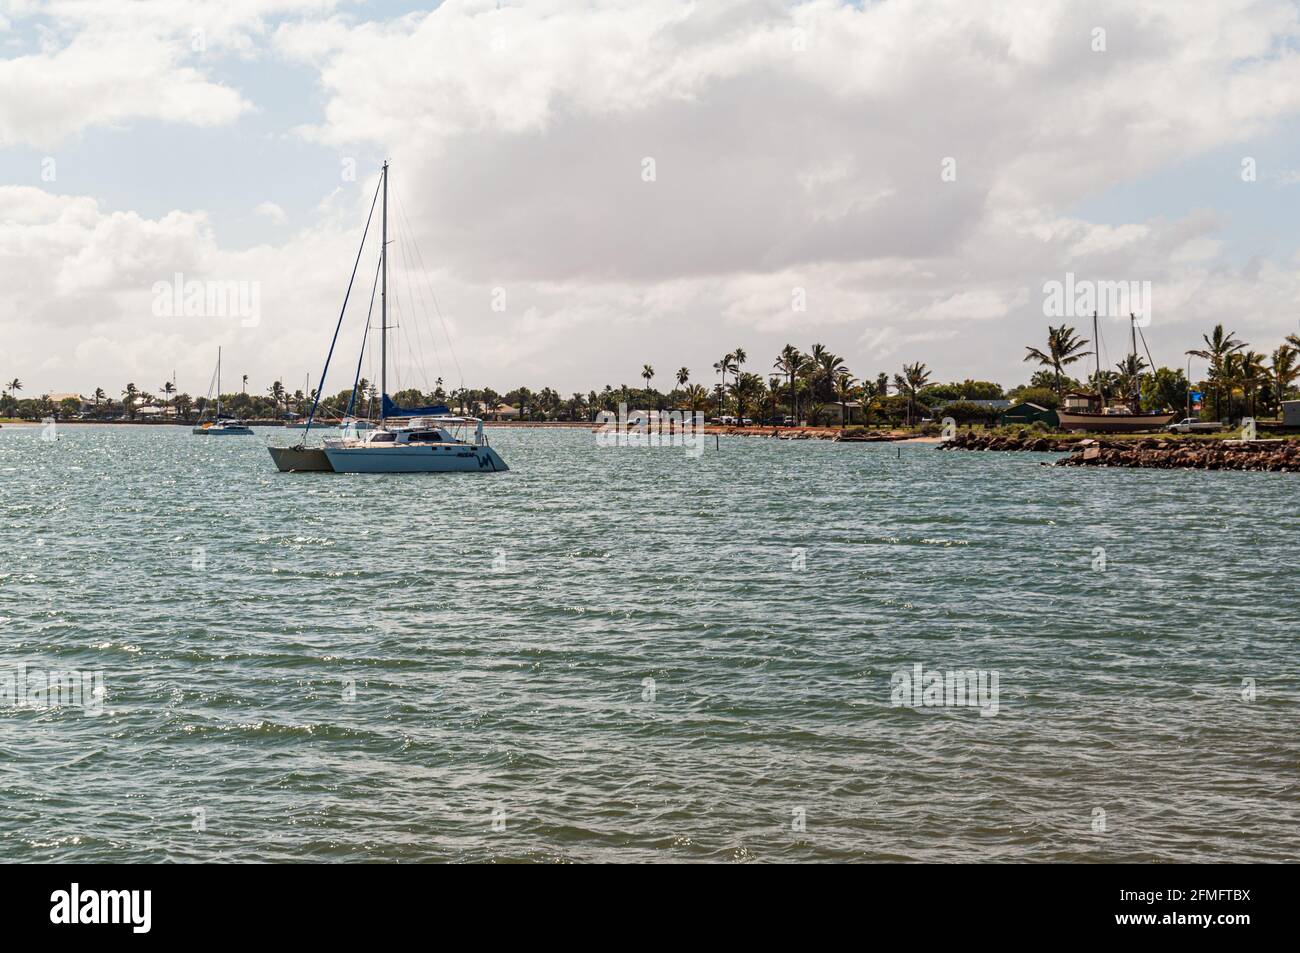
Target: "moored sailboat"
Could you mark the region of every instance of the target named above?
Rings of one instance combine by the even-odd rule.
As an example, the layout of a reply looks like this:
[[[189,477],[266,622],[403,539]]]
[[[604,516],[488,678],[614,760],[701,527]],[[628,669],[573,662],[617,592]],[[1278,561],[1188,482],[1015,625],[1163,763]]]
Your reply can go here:
[[[193,428],[192,433],[196,435],[218,436],[233,435],[251,435],[254,431],[241,420],[231,418],[223,420],[221,416],[221,349],[219,345],[216,373],[216,400],[214,420]]]
[[[279,470],[356,473],[502,472],[509,469],[503,459],[490,447],[480,418],[454,416],[444,405],[407,409],[394,406],[387,392],[388,338],[388,186],[389,162],[384,161],[379,188],[382,194],[380,262],[377,275],[380,287],[380,383],[381,407],[378,425],[361,434],[359,426],[346,427],[343,437],[327,438],[321,447],[307,447],[305,441],[293,447],[268,447]],[[310,431],[320,399],[334,346],[332,342],[305,430]],[[347,305],[347,294],[335,333],[335,342]],[[362,252],[359,248],[353,271],[353,281]],[[370,221],[362,238],[363,250]]]

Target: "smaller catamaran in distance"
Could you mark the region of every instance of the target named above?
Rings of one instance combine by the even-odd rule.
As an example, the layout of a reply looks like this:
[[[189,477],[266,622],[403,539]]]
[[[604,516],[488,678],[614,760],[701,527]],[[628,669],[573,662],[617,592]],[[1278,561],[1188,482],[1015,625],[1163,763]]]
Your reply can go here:
[[[389,163],[385,161],[371,210],[382,191],[380,263],[377,277],[380,283],[380,413],[378,426],[361,435],[345,425],[344,436],[326,438],[322,447],[308,447],[304,441],[292,447],[268,447],[278,470],[351,473],[374,473],[504,472],[510,468],[488,443],[481,418],[453,415],[445,405],[405,409],[393,405],[387,391],[388,337],[388,245]],[[332,343],[305,428],[309,433],[320,399],[333,351]],[[347,295],[335,332],[335,342],[347,307]],[[369,218],[357,257],[359,263],[369,225]]]
[[[250,435],[254,432],[243,421],[235,419],[222,420],[220,408],[221,384],[221,349],[219,346],[216,373],[216,399],[214,420],[193,428],[192,433],[198,435],[220,436],[225,435]]]
[[[1061,428],[1066,431],[1083,431],[1103,433],[1134,433],[1161,429],[1174,420],[1177,414],[1168,412],[1141,412],[1140,373],[1134,372],[1132,380],[1133,393],[1126,397],[1112,400],[1105,393],[1100,366],[1100,343],[1097,313],[1093,311],[1094,337],[1093,341],[1096,372],[1093,380],[1098,393],[1079,395],[1078,402],[1081,406],[1070,406],[1070,399],[1057,411]],[[1132,366],[1137,369],[1137,318],[1130,313],[1131,348]]]

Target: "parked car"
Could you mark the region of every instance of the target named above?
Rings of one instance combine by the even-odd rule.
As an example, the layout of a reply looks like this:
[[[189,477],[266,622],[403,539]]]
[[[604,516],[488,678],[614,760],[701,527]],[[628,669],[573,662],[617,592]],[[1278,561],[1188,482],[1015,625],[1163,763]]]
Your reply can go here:
[[[1208,433],[1219,432],[1222,428],[1222,424],[1217,421],[1202,421],[1197,418],[1190,417],[1167,425],[1165,429],[1169,432],[1182,434],[1199,433]]]

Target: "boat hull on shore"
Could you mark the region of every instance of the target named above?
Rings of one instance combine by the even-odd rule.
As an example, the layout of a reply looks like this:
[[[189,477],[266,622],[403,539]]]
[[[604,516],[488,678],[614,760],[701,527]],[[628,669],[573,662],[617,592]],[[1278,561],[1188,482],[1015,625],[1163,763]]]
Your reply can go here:
[[[1058,416],[1061,429],[1074,432],[1082,431],[1100,433],[1136,433],[1154,430],[1161,430],[1175,419],[1176,414],[1170,413],[1144,414],[1112,414],[1071,412],[1059,411]]]

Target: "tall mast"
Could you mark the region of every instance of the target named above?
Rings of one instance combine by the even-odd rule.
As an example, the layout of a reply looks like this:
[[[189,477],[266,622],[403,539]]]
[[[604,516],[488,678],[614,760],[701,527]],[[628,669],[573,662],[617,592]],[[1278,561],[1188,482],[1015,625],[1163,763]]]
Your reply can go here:
[[[1105,398],[1100,371],[1100,350],[1098,324],[1098,311],[1094,310],[1093,320],[1094,328],[1094,336],[1093,341],[1094,347],[1095,369],[1094,385],[1097,389],[1099,399],[1101,400],[1104,408]]]
[[[1132,355],[1131,367],[1133,371],[1133,390],[1134,406],[1136,410],[1140,411],[1140,375],[1137,364],[1136,335],[1136,319],[1134,314],[1130,312],[1131,341]]]
[[[216,411],[214,419],[219,421],[220,409],[221,375],[221,346],[219,346],[218,353],[217,380]]]
[[[386,159],[383,165],[383,192],[381,250],[381,387],[381,400],[380,421],[384,420],[384,398],[387,393],[386,380],[386,362],[387,358],[386,343],[387,321],[386,296],[387,276],[387,219],[388,197],[388,163]]]

